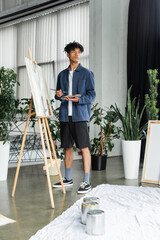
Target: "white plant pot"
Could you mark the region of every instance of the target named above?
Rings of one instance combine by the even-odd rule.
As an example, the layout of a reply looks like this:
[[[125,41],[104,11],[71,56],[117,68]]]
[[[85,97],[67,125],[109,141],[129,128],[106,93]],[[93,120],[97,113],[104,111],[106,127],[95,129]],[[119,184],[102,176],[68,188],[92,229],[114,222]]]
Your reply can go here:
[[[135,140],[130,141],[122,140],[122,150],[123,156],[124,170],[125,178],[128,179],[138,179],[139,168],[140,156],[141,144],[141,140],[139,140],[133,141]]]
[[[0,141],[0,181],[4,181],[7,180],[8,168],[9,155],[10,147],[10,142],[6,142],[4,145],[2,141]]]

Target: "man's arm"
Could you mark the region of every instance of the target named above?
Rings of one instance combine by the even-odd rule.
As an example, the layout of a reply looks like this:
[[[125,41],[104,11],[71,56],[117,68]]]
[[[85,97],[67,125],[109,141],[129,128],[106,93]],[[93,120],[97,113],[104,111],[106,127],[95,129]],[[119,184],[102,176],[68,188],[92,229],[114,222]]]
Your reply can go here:
[[[56,92],[55,99],[62,101],[61,100],[62,95],[63,97],[63,93],[61,89],[60,83],[59,74],[57,80]]]
[[[95,85],[94,76],[93,72],[89,72],[89,74],[86,85],[86,94],[81,96],[79,99],[78,104],[88,104],[93,102],[96,96],[95,89]]]

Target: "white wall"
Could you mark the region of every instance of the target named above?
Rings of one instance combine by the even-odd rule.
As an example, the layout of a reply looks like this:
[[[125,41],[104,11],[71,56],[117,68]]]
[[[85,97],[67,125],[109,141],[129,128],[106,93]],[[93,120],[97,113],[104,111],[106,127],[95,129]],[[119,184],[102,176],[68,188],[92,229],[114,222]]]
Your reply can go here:
[[[90,37],[89,35],[90,43],[90,58],[89,56],[90,69],[95,73],[96,91],[97,95],[96,102],[99,102],[99,105],[108,107],[112,104],[117,103],[118,106],[124,111],[126,99],[127,81],[127,39],[128,17],[128,12],[129,0],[90,0]],[[121,155],[121,143],[119,139],[115,144],[115,148],[113,150],[109,155],[112,156]],[[91,130],[92,134],[96,134],[95,128],[91,125]]]

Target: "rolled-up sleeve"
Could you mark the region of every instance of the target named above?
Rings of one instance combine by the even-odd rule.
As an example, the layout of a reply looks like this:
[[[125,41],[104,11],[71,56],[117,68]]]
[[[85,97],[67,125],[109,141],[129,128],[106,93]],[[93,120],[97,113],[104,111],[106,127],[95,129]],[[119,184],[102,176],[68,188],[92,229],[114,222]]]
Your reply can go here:
[[[89,104],[93,102],[96,96],[95,87],[95,83],[94,76],[93,72],[90,71],[86,80],[86,94],[83,94],[79,99],[78,105],[79,104]]]

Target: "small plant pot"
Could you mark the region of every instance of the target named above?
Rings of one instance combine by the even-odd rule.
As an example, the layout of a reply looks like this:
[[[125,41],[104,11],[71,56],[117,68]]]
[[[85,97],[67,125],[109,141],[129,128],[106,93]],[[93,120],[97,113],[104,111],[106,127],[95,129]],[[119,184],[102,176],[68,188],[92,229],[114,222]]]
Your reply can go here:
[[[55,159],[53,159],[53,167],[49,167],[49,173],[50,177],[52,175],[58,175],[58,172],[56,164]],[[61,159],[57,159],[58,165],[60,170],[61,163]],[[47,158],[47,162],[50,163],[50,158]]]
[[[104,156],[98,155],[100,156],[95,155],[91,155],[91,162],[92,170],[97,170],[99,171],[104,170],[106,169],[107,155],[102,155]]]

